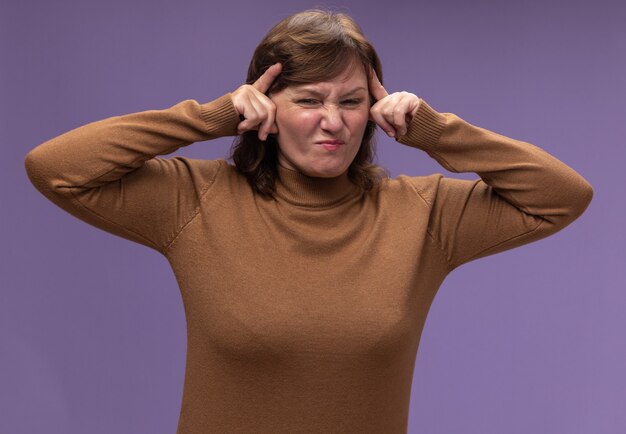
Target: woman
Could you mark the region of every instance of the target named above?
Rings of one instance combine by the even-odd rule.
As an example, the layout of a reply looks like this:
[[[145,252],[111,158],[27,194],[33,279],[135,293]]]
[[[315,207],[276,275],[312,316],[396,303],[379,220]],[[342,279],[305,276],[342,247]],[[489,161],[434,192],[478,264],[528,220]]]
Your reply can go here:
[[[446,275],[463,263],[543,238],[565,227],[583,212],[592,198],[592,188],[578,173],[536,146],[474,126],[454,114],[437,112],[422,99],[408,92],[388,94],[381,83],[382,69],[375,51],[349,16],[308,10],[283,20],[268,33],[253,55],[246,84],[208,103],[185,100],[170,108],[117,116],[88,124],[39,145],[25,157],[30,180],[49,199],[73,215],[104,230],[155,249],[168,259],[179,283],[188,325],[188,354],[178,433],[406,433],[413,367],[423,325],[432,300]],[[390,178],[373,162],[372,136],[377,125],[398,142],[425,152],[451,172],[476,172],[481,178],[472,182],[438,175]],[[232,154],[234,166],[223,160],[196,160],[183,157],[159,158],[189,144],[229,135],[239,135]]]

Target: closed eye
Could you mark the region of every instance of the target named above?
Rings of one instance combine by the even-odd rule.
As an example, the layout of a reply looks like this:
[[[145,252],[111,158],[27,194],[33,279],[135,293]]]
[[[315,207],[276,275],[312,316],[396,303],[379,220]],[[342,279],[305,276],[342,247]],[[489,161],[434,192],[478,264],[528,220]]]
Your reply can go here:
[[[310,98],[297,99],[296,103],[301,105],[308,106],[316,106],[322,104],[321,100]],[[341,104],[348,107],[356,107],[361,104],[363,100],[359,98],[352,98],[341,101]]]
[[[300,99],[296,101],[298,104],[307,105],[314,105],[319,104],[319,101],[315,99],[306,98],[304,99]]]

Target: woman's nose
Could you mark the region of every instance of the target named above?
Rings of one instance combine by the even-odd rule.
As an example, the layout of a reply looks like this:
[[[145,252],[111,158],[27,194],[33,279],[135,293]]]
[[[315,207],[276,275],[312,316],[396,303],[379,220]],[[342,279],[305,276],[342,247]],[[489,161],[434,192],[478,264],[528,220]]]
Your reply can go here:
[[[328,131],[337,131],[341,129],[344,124],[341,110],[334,105],[326,106],[322,115],[321,124],[321,128]]]

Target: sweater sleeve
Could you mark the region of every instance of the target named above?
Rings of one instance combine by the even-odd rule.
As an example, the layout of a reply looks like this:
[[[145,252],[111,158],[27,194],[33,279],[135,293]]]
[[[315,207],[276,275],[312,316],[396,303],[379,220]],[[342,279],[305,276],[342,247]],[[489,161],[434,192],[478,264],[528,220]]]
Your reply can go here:
[[[525,244],[543,238],[564,228],[584,212],[594,195],[591,185],[573,169],[533,144],[513,139],[471,124],[452,113],[439,113],[420,98],[420,105],[405,135],[398,138],[398,142],[423,150],[451,172],[475,172],[481,178],[473,181],[449,178],[437,173],[432,188],[412,177],[417,192],[431,205],[429,228],[430,235],[439,243],[452,269],[466,262]]]
[[[44,142],[30,151],[25,157],[25,167],[30,181],[44,196],[64,210],[89,224],[116,235],[147,246],[164,254],[172,241],[197,210],[202,196],[210,186],[222,164],[216,160],[192,160],[184,157],[160,158],[155,156],[172,153],[182,146],[223,136],[236,135],[236,128],[239,118],[228,93],[211,102],[201,104],[194,100],[185,100],[167,109],[146,111],[111,117],[84,125]]]

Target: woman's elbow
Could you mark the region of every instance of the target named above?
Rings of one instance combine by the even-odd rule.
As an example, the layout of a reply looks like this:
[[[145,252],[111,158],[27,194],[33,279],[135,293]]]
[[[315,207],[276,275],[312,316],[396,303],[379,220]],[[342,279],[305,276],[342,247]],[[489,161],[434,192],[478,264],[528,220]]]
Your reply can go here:
[[[587,209],[593,198],[594,192],[592,185],[585,179],[581,177],[579,182],[580,184],[578,188],[577,199],[573,205],[573,209],[574,219],[579,217]]]
[[[568,190],[569,190],[566,201],[561,209],[561,211],[551,217],[545,218],[556,226],[557,226],[559,230],[573,222],[581,216],[589,206],[592,200],[594,193],[592,185],[582,177],[579,177],[570,183]]]
[[[35,182],[39,177],[38,175],[41,171],[39,160],[37,157],[38,152],[36,147],[26,154],[24,161],[24,165],[26,173],[31,182]]]
[[[47,158],[42,153],[42,151],[38,146],[27,153],[24,160],[24,165],[27,176],[30,181],[36,189],[45,194],[53,188],[54,171],[52,170],[51,165],[47,160]]]

